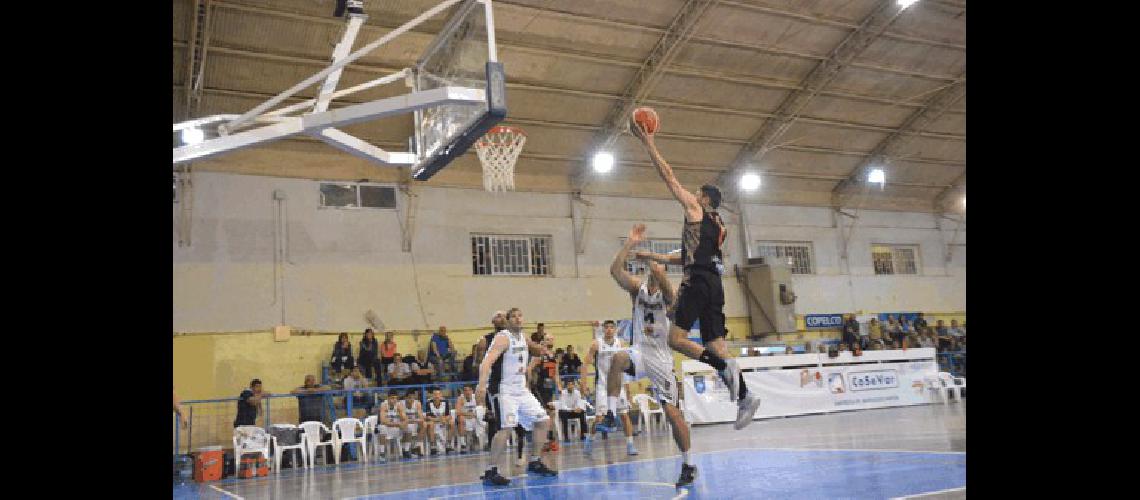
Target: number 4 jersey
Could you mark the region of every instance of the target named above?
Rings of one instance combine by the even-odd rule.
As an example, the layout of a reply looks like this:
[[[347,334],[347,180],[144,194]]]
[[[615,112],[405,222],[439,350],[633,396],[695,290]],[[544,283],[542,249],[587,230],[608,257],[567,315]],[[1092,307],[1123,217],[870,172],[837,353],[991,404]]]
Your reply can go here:
[[[667,306],[660,289],[653,294],[648,293],[648,283],[643,283],[633,300],[633,312],[631,326],[632,347],[639,351],[645,362],[666,366],[671,370],[673,365],[672,351],[668,345],[668,340],[671,323],[667,315]]]

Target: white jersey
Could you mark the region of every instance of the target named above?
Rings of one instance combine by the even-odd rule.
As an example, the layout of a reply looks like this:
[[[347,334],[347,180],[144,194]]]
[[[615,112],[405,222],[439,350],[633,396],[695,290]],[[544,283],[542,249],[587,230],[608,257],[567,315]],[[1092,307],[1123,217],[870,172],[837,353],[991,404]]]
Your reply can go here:
[[[626,348],[621,339],[615,336],[613,340],[613,344],[607,344],[604,338],[597,341],[598,348],[595,356],[596,378],[599,380],[604,380],[609,372],[611,365],[613,354],[626,350]]]
[[[493,373],[492,376],[502,390],[515,389],[527,390],[527,378],[526,371],[529,360],[529,346],[523,333],[514,334],[507,330],[501,330],[495,337],[506,336],[510,342],[508,347],[496,362],[497,373]]]
[[[643,283],[633,299],[633,306],[631,327],[633,347],[639,351],[644,359],[649,362],[663,363],[667,366],[673,366],[672,351],[668,344],[668,340],[671,323],[667,315],[667,305],[660,290],[650,296],[647,283]]]
[[[429,399],[428,405],[428,409],[433,417],[438,417],[450,414],[449,410],[447,400],[441,400],[437,406],[435,402]]]
[[[470,399],[465,398],[462,394],[459,397],[459,406],[461,406],[463,413],[470,414],[474,414],[476,410],[477,404],[473,393]]]
[[[415,401],[413,405],[410,407],[406,404],[406,400],[401,400],[400,403],[403,409],[405,414],[409,420],[415,420],[419,418],[422,407],[419,401]]]

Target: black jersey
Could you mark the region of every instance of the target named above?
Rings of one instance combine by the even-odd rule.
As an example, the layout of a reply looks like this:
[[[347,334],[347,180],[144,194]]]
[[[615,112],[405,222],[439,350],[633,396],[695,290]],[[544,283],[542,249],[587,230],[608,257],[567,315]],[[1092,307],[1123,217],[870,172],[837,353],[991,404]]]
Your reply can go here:
[[[683,281],[688,281],[691,270],[698,269],[719,273],[718,266],[723,261],[721,247],[726,237],[727,233],[724,223],[716,211],[705,209],[701,220],[694,222],[686,221],[683,226],[681,255],[683,268]]]

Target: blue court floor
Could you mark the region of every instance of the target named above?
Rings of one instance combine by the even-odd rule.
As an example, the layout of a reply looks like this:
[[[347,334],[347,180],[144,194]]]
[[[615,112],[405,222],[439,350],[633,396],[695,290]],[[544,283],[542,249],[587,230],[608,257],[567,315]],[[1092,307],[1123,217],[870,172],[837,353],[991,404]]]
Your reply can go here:
[[[426,499],[430,498],[545,499],[696,499],[757,498],[784,499],[889,499],[944,491],[930,498],[964,498],[966,485],[965,404],[951,406],[931,405],[759,421],[743,431],[733,431],[730,425],[693,427],[693,443],[705,449],[692,455],[699,472],[693,485],[678,491],[674,485],[680,471],[680,458],[669,434],[660,432],[634,438],[642,454],[630,457],[619,435],[597,443],[593,454],[585,454],[580,442],[565,443],[550,463],[561,472],[553,478],[513,474],[509,487],[489,487],[476,480],[487,466],[488,453],[362,464],[320,465],[313,469],[295,469],[254,479],[228,479],[204,484],[188,483],[174,486],[174,499]]]
[[[749,498],[826,499],[842,498],[885,499],[962,487],[966,484],[966,453],[943,453],[743,449],[718,451],[693,456],[699,471],[697,479],[688,490],[686,498],[697,499]],[[684,493],[674,487],[680,467],[680,459],[675,457],[633,463],[617,464],[565,471],[555,478],[532,477],[513,479],[510,486],[494,488],[476,484],[452,485],[360,497],[355,499],[381,500],[403,498],[467,498],[512,499],[544,498],[567,499],[601,498],[610,499],[652,498],[673,499]]]

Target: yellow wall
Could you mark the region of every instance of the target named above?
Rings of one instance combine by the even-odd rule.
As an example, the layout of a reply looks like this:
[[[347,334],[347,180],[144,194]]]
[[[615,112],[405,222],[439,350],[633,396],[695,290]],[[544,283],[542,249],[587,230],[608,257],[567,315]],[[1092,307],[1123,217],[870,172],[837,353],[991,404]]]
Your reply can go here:
[[[301,385],[306,374],[319,375],[322,362],[329,360],[338,334],[329,332],[312,333],[294,332],[287,342],[275,342],[271,331],[177,335],[173,337],[174,384],[183,400],[236,397],[254,377],[261,379],[267,391],[278,393],[287,392]],[[575,346],[575,350],[583,357],[593,337],[593,329],[589,322],[546,322],[546,329],[555,336],[556,347]],[[458,351],[460,361],[469,354],[473,345],[492,328],[449,328],[449,334]],[[835,330],[803,331],[803,317],[797,319],[801,332],[781,335],[779,341],[794,345],[817,339],[839,339],[839,332]],[[409,332],[396,332],[395,338],[400,354],[411,354],[410,346],[426,352],[431,333],[422,333],[416,338]],[[744,341],[750,329],[749,317],[726,318],[731,340]],[[950,319],[965,320],[965,312],[926,313],[927,320],[932,324],[941,318],[948,326]],[[355,354],[362,333],[350,332]],[[679,371],[684,355],[674,353],[675,369]],[[644,392],[645,382],[633,385],[634,392]],[[526,325],[525,330],[533,332],[533,325]],[[767,341],[776,341],[775,336],[770,336]]]

